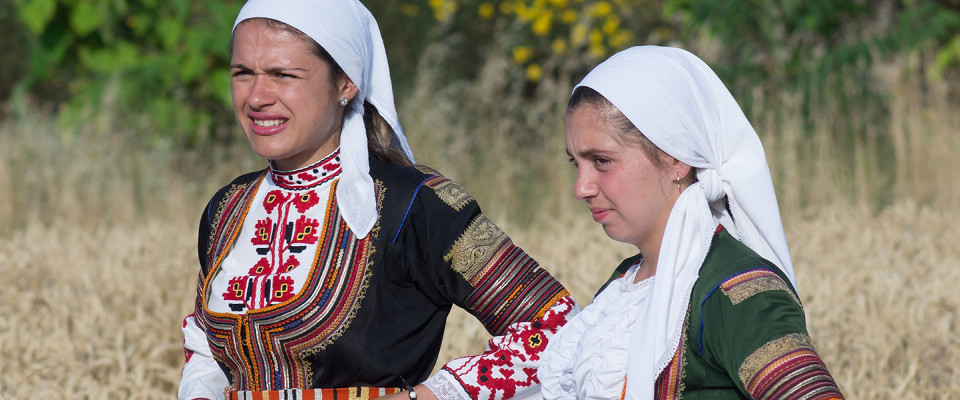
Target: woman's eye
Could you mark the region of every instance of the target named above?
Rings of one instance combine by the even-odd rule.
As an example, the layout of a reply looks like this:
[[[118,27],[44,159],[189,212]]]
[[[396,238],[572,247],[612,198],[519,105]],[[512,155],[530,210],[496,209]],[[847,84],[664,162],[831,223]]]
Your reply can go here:
[[[598,166],[605,166],[609,164],[610,162],[610,160],[605,158],[599,158],[599,157],[594,159],[594,163]]]

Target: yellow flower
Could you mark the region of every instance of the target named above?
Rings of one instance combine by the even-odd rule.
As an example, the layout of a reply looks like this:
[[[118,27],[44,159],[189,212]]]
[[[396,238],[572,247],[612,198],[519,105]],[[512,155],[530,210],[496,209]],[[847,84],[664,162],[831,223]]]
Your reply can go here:
[[[522,3],[518,3],[513,7],[516,14],[518,18],[521,22],[526,22],[532,19],[530,13],[531,15],[530,9],[526,5]]]
[[[575,11],[571,9],[566,9],[561,15],[561,20],[566,23],[570,24],[576,21],[578,17],[578,13]]]
[[[456,13],[457,9],[457,4],[455,1],[451,1],[439,0],[440,5],[439,9],[435,9],[435,18],[439,21],[443,22],[447,21]],[[431,5],[435,1],[431,0]]]
[[[605,1],[600,1],[595,5],[593,10],[596,16],[603,17],[609,15],[612,11],[612,6],[609,2]]]
[[[588,53],[593,57],[598,59],[603,58],[606,54],[606,49],[602,43],[598,43],[594,44],[592,43],[588,49]]]
[[[569,5],[567,0],[550,0],[550,3],[553,7],[561,9],[565,8]]]
[[[529,46],[517,46],[512,49],[512,54],[514,61],[518,64],[524,64],[533,57],[533,48]]]
[[[619,17],[613,15],[608,17],[604,23],[602,27],[603,32],[608,35],[612,35],[618,30],[620,23]]]
[[[566,52],[567,48],[567,44],[565,40],[558,38],[553,40],[551,44],[551,49],[554,54],[562,54]]]
[[[570,34],[570,38],[571,44],[575,46],[579,46],[583,45],[586,41],[587,37],[587,27],[583,24],[576,24],[572,29]]]
[[[546,12],[537,17],[532,26],[532,30],[534,34],[538,36],[542,36],[546,34],[550,31],[552,22],[552,12]]]
[[[629,31],[621,31],[616,34],[610,37],[609,42],[610,46],[616,48],[623,48],[625,44],[631,41],[632,35]]]
[[[593,29],[592,31],[591,29],[589,36],[589,40],[592,45],[595,44],[599,44],[603,42],[603,35],[599,30],[595,29]]]
[[[500,4],[499,9],[500,13],[505,15],[510,14],[513,10],[512,4],[508,2],[505,1]]]
[[[527,79],[532,82],[539,82],[542,78],[543,73],[542,69],[539,65],[534,63],[527,66],[525,71]]]
[[[490,2],[484,2],[479,5],[478,9],[478,13],[481,18],[486,19],[492,19],[495,13],[495,8]]]

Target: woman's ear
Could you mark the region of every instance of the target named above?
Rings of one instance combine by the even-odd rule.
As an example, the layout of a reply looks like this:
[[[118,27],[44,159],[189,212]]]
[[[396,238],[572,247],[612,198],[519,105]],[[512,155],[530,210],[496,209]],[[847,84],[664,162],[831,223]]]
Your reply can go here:
[[[674,171],[676,176],[682,180],[686,180],[687,176],[692,173],[694,169],[689,165],[675,158],[670,157],[672,158],[672,165],[671,167]]]
[[[344,76],[338,84],[338,98],[346,98],[352,101],[359,91],[358,87],[348,77]]]

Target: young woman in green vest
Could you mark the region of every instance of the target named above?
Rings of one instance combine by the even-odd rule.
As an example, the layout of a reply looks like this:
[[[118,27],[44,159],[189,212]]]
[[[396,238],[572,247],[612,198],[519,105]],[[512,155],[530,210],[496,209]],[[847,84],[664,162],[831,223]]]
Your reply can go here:
[[[676,48],[645,46],[626,49],[593,69],[574,90],[566,112],[566,149],[578,172],[573,194],[588,205],[592,216],[612,239],[636,245],[640,254],[623,262],[589,306],[560,330],[548,346],[539,371],[544,399],[810,399],[843,398],[808,334],[770,175],[760,140],[730,93],[711,69],[692,53]]]

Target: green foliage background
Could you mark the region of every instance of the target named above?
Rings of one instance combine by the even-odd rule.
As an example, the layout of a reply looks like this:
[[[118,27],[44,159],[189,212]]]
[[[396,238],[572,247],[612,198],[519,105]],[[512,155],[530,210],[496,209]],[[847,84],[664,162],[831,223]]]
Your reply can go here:
[[[826,98],[831,99],[828,106],[854,109],[882,118],[885,113],[882,93],[877,93],[870,70],[875,64],[911,54],[924,54],[926,85],[956,81],[960,51],[960,0],[420,0],[366,0],[385,33],[398,99],[414,91],[417,72],[424,62],[443,66],[439,84],[452,85],[477,79],[488,59],[501,56],[514,64],[502,84],[507,92],[530,98],[542,94],[537,88],[551,81],[573,81],[614,51],[637,44],[669,44],[684,47],[707,42],[713,51],[701,55],[716,69],[752,118],[776,112],[784,100],[794,98],[812,125]],[[0,68],[0,97],[17,101],[31,99],[48,106],[67,124],[83,118],[85,108],[112,107],[156,142],[188,147],[233,139],[233,123],[229,105],[228,40],[234,17],[243,3],[239,0],[0,0],[0,22],[10,33],[0,36],[0,48],[6,60]],[[851,142],[867,137],[872,126],[865,118],[836,122],[837,140]],[[438,43],[446,46],[443,52],[427,51]]]

